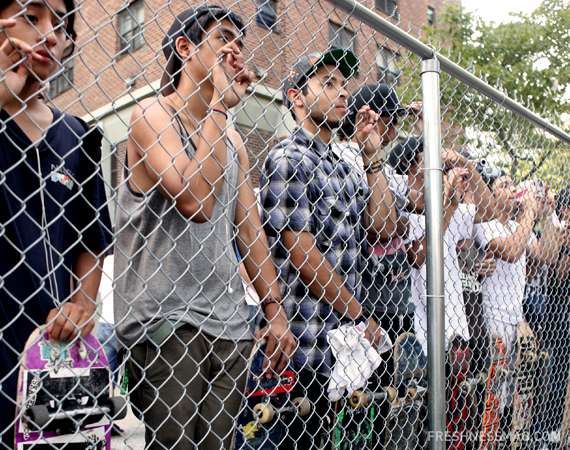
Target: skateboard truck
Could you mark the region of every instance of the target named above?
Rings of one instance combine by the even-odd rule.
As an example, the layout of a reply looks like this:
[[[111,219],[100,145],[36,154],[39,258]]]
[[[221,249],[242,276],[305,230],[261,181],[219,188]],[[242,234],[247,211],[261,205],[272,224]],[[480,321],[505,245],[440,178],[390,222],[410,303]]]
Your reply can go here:
[[[367,392],[360,390],[355,391],[349,398],[349,402],[352,407],[356,409],[360,409],[364,407],[368,406],[369,402],[374,400],[381,401],[387,401],[391,403],[397,398],[397,392],[395,388],[391,387],[381,388],[381,392]]]
[[[483,373],[479,373],[476,377],[472,378],[468,378],[467,380],[462,381],[459,385],[459,391],[461,395],[468,395],[472,392],[475,385],[484,385],[487,381],[487,374]]]
[[[125,399],[121,397],[111,397],[106,400],[104,406],[78,406],[70,409],[66,409],[62,412],[49,412],[47,405],[35,405],[28,408],[24,413],[24,417],[28,425],[32,425],[39,430],[48,431],[51,427],[46,427],[50,421],[53,425],[56,421],[69,420],[75,417],[82,416],[86,417],[107,414],[116,420],[120,420],[126,417],[127,411]]]
[[[280,414],[284,412],[296,412],[300,416],[305,416],[311,411],[311,403],[305,398],[298,397],[292,400],[292,405],[290,406],[277,409],[270,403],[260,403],[255,405],[253,409],[255,415],[257,416],[259,423],[263,424],[271,422],[275,416],[276,411]]]

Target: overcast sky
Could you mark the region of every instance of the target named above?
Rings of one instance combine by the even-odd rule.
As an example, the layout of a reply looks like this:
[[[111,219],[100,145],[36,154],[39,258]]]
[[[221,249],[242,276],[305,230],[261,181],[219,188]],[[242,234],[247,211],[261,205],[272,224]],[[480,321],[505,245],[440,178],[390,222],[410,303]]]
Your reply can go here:
[[[541,4],[541,0],[462,0],[463,6],[469,11],[475,12],[485,20],[487,21],[504,22],[510,20],[509,12],[517,12],[530,13]]]

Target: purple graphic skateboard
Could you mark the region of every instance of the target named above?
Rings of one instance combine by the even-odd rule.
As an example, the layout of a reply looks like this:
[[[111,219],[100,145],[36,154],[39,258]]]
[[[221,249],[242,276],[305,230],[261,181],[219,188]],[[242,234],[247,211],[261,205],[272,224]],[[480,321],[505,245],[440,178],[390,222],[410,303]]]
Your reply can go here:
[[[99,341],[91,334],[83,339],[77,340],[72,343],[65,341],[50,342],[48,334],[40,335],[40,329],[36,329],[29,337],[22,356],[18,379],[17,410],[15,436],[15,450],[24,450],[29,448],[40,449],[60,449],[73,450],[86,449],[99,450],[110,449],[111,418],[118,420],[126,416],[126,405],[123,397],[111,397],[111,379],[107,360]]]

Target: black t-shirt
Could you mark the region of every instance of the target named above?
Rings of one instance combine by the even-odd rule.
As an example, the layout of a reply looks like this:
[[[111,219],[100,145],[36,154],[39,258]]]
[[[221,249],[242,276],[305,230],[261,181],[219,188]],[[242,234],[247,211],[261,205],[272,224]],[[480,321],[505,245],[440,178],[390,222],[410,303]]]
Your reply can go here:
[[[108,247],[112,241],[110,221],[101,169],[99,165],[101,136],[97,130],[91,129],[87,136],[85,127],[75,118],[54,110],[53,124],[38,147],[41,170],[41,181],[38,175],[38,155],[30,140],[3,109],[0,114],[0,378],[1,387],[0,406],[0,434],[14,418],[14,403],[8,399],[15,399],[18,359],[31,332],[39,325],[44,325],[48,313],[57,302],[62,303],[70,299],[72,266],[77,255],[88,250],[99,251]],[[48,223],[46,236],[42,231],[42,223]],[[43,190],[43,201],[39,192]]]

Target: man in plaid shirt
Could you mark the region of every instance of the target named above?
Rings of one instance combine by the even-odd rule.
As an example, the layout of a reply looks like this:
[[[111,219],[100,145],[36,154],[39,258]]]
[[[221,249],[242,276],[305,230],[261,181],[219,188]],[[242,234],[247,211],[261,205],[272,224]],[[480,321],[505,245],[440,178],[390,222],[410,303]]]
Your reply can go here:
[[[379,155],[381,137],[374,131],[378,115],[365,105],[359,112],[359,121],[356,132],[362,144],[366,175],[364,179],[347,163],[333,152],[330,145],[334,130],[339,127],[347,112],[346,82],[358,69],[358,60],[352,52],[336,48],[323,54],[315,53],[301,58],[288,75],[283,86],[283,96],[297,123],[294,133],[271,150],[262,168],[261,189],[262,218],[279,275],[280,288],[292,333],[298,338],[298,347],[293,359],[299,379],[292,396],[306,396],[314,406],[310,415],[303,417],[284,413],[285,431],[280,448],[320,448],[321,436],[329,435],[325,422],[332,411],[327,396],[327,389],[331,372],[331,355],[326,334],[343,320],[367,321],[366,339],[377,344],[382,334],[377,324],[362,308],[359,302],[362,245],[370,238],[374,242],[382,230],[392,233],[395,225],[388,218],[392,210],[392,197],[385,183],[378,180],[383,165]]]

